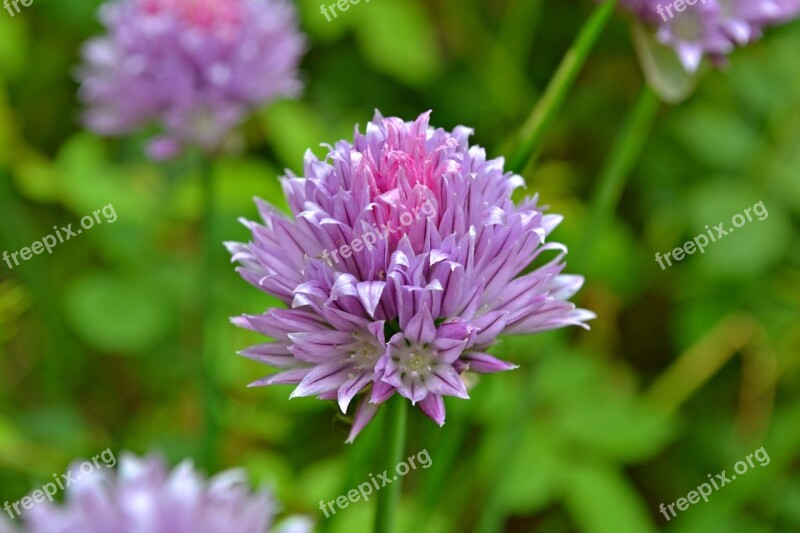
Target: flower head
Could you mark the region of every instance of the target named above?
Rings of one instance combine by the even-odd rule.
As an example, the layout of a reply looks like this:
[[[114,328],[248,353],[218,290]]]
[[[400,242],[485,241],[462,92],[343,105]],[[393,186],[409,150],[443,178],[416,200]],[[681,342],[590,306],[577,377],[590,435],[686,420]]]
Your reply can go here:
[[[517,206],[510,200],[512,192],[524,183],[521,177],[503,170],[503,159],[487,160],[483,148],[468,145],[471,130],[458,126],[452,133],[429,127],[429,112],[412,122],[376,115],[363,134],[356,131],[354,141],[336,143],[323,161],[307,151],[303,178],[290,175],[282,181],[293,215],[288,218],[264,202],[258,202],[263,224],[244,221],[254,237],[251,243],[227,243],[242,276],[250,283],[285,302],[291,309],[270,309],[265,314],[237,317],[234,322],[270,337],[275,341],[244,350],[244,355],[284,370],[253,384],[298,384],[292,395],[336,399],[344,413],[358,392],[365,392],[356,413],[351,440],[374,415],[378,405],[397,393],[409,400],[440,425],[445,419],[443,396],[469,397],[461,375],[467,371],[491,373],[516,367],[485,352],[501,333],[530,333],[571,325],[581,325],[594,315],[566,301],[581,287],[582,277],[562,275],[565,246],[546,239],[562,218],[544,213],[534,197]],[[554,260],[528,272],[527,267],[548,249],[558,252]]]
[[[623,0],[622,4],[648,25],[655,26],[659,41],[674,48],[685,69],[690,72],[697,70],[703,57],[708,57],[718,63],[737,46],[745,45],[760,37],[764,26],[785,23],[800,16],[800,0],[698,0],[682,2],[682,9],[678,11],[675,3],[662,0]]]
[[[104,533],[112,531],[118,533],[160,532],[181,533],[217,533],[221,531],[234,531],[238,533],[264,533],[268,531],[276,510],[274,500],[268,491],[251,492],[244,471],[230,470],[205,480],[187,460],[171,471],[159,457],[152,456],[141,459],[129,454],[122,454],[117,471],[102,469],[76,479],[66,490],[66,501],[64,505],[43,502],[36,505],[23,515],[26,533]],[[70,472],[81,471],[76,465]],[[310,531],[308,524],[305,531]]]
[[[104,136],[125,134],[154,123],[164,134],[152,140],[148,149],[149,156],[157,159],[172,157],[185,145],[195,145],[207,150],[218,149],[228,131],[242,121],[251,109],[265,104],[278,97],[296,95],[301,89],[297,69],[306,41],[298,29],[296,10],[285,0],[113,0],[101,8],[101,19],[109,33],[91,40],[83,48],[84,65],[78,74],[82,84],[79,95],[88,108],[84,118],[88,127]]]

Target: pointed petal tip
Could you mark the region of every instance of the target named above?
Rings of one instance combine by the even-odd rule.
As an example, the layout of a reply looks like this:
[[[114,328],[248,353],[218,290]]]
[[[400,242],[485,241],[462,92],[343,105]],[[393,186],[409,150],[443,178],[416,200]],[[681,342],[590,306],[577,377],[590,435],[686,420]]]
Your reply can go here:
[[[298,397],[302,397],[302,395],[298,393],[299,386],[291,392],[288,399],[290,400]]]
[[[347,410],[350,400],[345,398],[340,397],[337,402],[338,406],[343,414],[347,414]]]

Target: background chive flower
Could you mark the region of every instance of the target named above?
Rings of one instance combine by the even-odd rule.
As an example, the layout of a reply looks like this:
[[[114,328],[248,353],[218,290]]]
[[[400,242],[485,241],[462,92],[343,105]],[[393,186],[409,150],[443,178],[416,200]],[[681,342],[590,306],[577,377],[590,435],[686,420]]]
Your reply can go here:
[[[344,413],[357,393],[364,393],[355,415],[350,442],[373,416],[377,406],[398,392],[440,425],[446,420],[443,396],[469,397],[461,375],[467,371],[489,373],[516,368],[486,352],[500,334],[524,334],[584,323],[594,315],[566,301],[582,286],[582,277],[563,275],[565,246],[546,239],[562,217],[545,213],[535,197],[516,205],[511,200],[512,191],[524,184],[522,177],[503,170],[504,159],[487,160],[483,148],[468,145],[471,130],[458,126],[452,133],[429,127],[429,112],[410,122],[376,115],[363,134],[356,130],[354,142],[341,141],[331,147],[324,161],[306,152],[303,177],[287,176],[282,183],[293,215],[288,218],[267,203],[258,201],[263,224],[244,221],[252,233],[252,243],[227,243],[242,276],[253,285],[284,301],[289,309],[269,309],[264,314],[235,317],[234,323],[273,338],[273,342],[247,348],[242,354],[283,370],[252,385],[298,384],[291,396],[313,396],[337,401]],[[526,268],[545,251],[556,251],[555,259],[531,271]]]
[[[696,0],[695,5],[686,5],[682,13],[675,10],[671,1],[663,0],[623,0],[622,4],[634,13],[647,24],[655,27],[658,40],[674,48],[684,68],[689,72],[696,71],[704,57],[708,57],[716,63],[724,62],[724,57],[737,46],[745,45],[759,38],[765,26],[785,23],[800,16],[800,0]]]
[[[108,34],[88,40],[83,49],[84,64],[78,74],[81,85],[79,97],[88,108],[85,117],[86,126],[102,135],[119,135],[128,133],[153,123],[164,133],[152,139],[147,148],[150,158],[161,159],[172,157],[185,145],[198,146],[207,151],[217,150],[229,130],[240,123],[253,108],[263,105],[278,97],[297,95],[303,86],[298,78],[298,65],[305,46],[305,39],[299,31],[296,10],[287,0],[113,0],[101,7],[100,16]]]
[[[277,507],[271,495],[267,490],[252,492],[247,483],[246,472],[238,470],[230,470],[205,480],[187,460],[171,471],[162,459],[156,456],[141,458],[128,454],[122,454],[117,471],[102,469],[78,479],[66,489],[66,499],[62,506],[45,501],[35,505],[23,515],[25,533],[134,533],[151,532],[188,533],[216,533],[223,531],[242,533],[265,533],[269,531],[288,533],[310,533],[313,526],[304,518],[293,518],[286,521],[280,529],[270,528]],[[77,465],[71,471],[79,472]]]

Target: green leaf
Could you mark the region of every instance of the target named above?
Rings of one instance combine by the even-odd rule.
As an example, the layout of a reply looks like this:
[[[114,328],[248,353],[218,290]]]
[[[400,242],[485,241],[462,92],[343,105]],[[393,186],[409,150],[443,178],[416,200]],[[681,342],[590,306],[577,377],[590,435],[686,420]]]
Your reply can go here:
[[[124,355],[132,355],[141,353],[152,347],[160,340],[169,329],[171,312],[165,306],[159,293],[146,285],[113,275],[100,272],[89,272],[74,280],[66,289],[64,304],[66,318],[76,332],[87,342],[97,349],[106,352]]]
[[[359,17],[358,36],[362,51],[368,61],[378,69],[399,80],[413,86],[418,86],[430,80],[440,69],[440,56],[433,27],[426,13],[416,0],[380,0],[360,7],[359,11],[353,11],[350,15]]]
[[[760,142],[760,133],[755,127],[744,121],[741,115],[729,109],[706,103],[684,108],[673,115],[671,122],[675,137],[682,143],[683,147],[701,163],[710,167],[740,172],[750,159]]]
[[[5,166],[11,166],[12,155],[16,156],[17,133],[13,125],[15,121],[13,110],[7,101],[7,97],[4,86],[0,84],[0,165]]]
[[[215,200],[217,208],[225,212],[242,214],[243,207],[247,213],[254,210],[253,197],[257,196],[288,212],[288,206],[275,170],[261,160],[238,157],[240,158],[222,158],[217,161],[215,176]],[[298,162],[302,156],[302,150],[296,153]]]
[[[709,230],[716,240],[708,244],[703,254],[695,253],[674,266],[679,267],[690,261],[703,268],[708,274],[733,279],[751,278],[763,274],[783,257],[792,237],[791,222],[782,204],[766,197],[756,189],[731,178],[723,178],[715,181],[705,181],[690,190],[687,206],[688,221],[687,234],[695,236],[702,234],[708,235]],[[738,215],[743,218],[746,209],[750,209],[751,220],[736,229],[733,218]],[[763,214],[759,207],[752,207],[762,201],[768,217],[760,221],[755,210]],[[714,226],[721,224],[727,234],[720,237]],[[741,217],[735,221],[741,224]]]
[[[22,74],[25,70],[25,66],[28,61],[28,53],[29,49],[28,34],[25,30],[27,25],[18,19],[14,19],[10,18],[4,8],[0,20],[0,54],[0,79],[13,79]]]
[[[644,460],[659,452],[669,440],[670,432],[665,419],[639,402],[622,398],[598,399],[594,409],[589,409],[588,406],[564,413],[561,420],[565,433],[588,448],[620,461],[628,462]]]
[[[79,133],[68,140],[61,148],[54,167],[63,179],[59,184],[64,204],[74,213],[80,217],[111,203],[120,217],[128,222],[148,222],[154,208],[155,188],[160,180],[152,165],[143,165],[121,168],[112,164],[108,158],[101,140],[86,133]]]
[[[284,164],[298,173],[302,170],[303,158],[307,149],[312,149],[319,157],[325,152],[319,147],[322,142],[333,142],[326,134],[326,129],[317,114],[304,103],[292,101],[284,101],[276,103],[262,112],[263,121],[268,131],[269,141],[281,158]]]
[[[321,9],[322,5],[329,6],[335,0],[298,0],[297,4],[300,12],[303,23],[303,29],[311,35],[321,41],[326,43],[334,41],[351,28],[353,19],[348,12],[334,18],[327,9],[330,19],[329,21],[323,13]],[[360,8],[360,5],[356,5],[355,8]]]
[[[528,514],[546,507],[559,495],[567,472],[571,467],[570,462],[563,457],[559,444],[559,437],[552,427],[541,424],[527,426],[518,448],[518,452],[508,460],[512,462],[503,485],[498,488],[502,494],[498,499],[509,512]],[[497,434],[501,441],[505,438],[504,434]],[[495,451],[502,450],[498,446]]]
[[[633,487],[620,472],[610,467],[598,465],[576,465],[573,470],[573,476],[565,494],[565,504],[580,531],[587,533],[647,533],[655,530],[645,503]]]
[[[619,462],[636,462],[650,457],[663,448],[672,434],[666,419],[647,408],[637,394],[632,377],[626,369],[616,369],[601,365],[597,359],[588,355],[561,354],[557,357],[548,357],[538,376],[536,387],[543,397],[542,403],[552,411],[563,439],[580,448]]]
[[[58,169],[50,161],[43,159],[35,158],[20,163],[16,169],[15,177],[16,185],[21,194],[28,198],[40,202],[54,202],[60,198],[60,180],[62,176],[58,174]]]

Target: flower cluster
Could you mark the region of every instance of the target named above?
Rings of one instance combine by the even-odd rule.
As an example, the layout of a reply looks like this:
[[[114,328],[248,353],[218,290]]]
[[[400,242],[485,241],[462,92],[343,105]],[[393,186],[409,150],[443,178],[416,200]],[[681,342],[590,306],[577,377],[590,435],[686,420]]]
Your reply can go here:
[[[207,151],[218,149],[228,131],[242,121],[250,110],[277,97],[295,95],[302,89],[297,69],[306,41],[299,31],[296,10],[287,0],[115,0],[101,6],[101,19],[108,31],[107,35],[90,40],[83,48],[84,65],[79,72],[81,87],[79,95],[88,108],[84,119],[88,127],[102,135],[121,135],[152,123],[163,129],[163,135],[151,140],[147,152],[155,159],[173,157],[185,145],[198,146]]]
[[[123,454],[117,471],[98,471],[67,488],[66,503],[61,506],[45,501],[34,506],[24,515],[26,533],[104,533],[108,532],[129,533],[152,532],[191,533],[217,533],[221,531],[233,531],[239,533],[264,533],[269,531],[276,509],[275,503],[269,491],[251,492],[244,471],[232,470],[221,473],[206,481],[196,471],[189,461],[183,463],[170,472],[163,460],[156,456],[141,459],[129,454]],[[312,525],[304,518],[293,518],[284,523],[281,530],[296,533],[309,533]],[[7,524],[7,531],[14,531]]]
[[[524,184],[522,177],[504,171],[503,159],[487,160],[483,148],[468,145],[471,130],[458,126],[452,133],[429,127],[429,112],[410,122],[376,115],[363,135],[356,130],[353,144],[343,140],[332,147],[323,162],[307,151],[303,177],[288,176],[282,180],[292,213],[291,219],[264,202],[258,202],[263,224],[244,221],[254,237],[251,243],[227,243],[242,276],[255,286],[287,303],[289,309],[268,309],[264,314],[239,316],[234,323],[271,337],[275,341],[245,349],[243,355],[284,370],[253,384],[298,384],[292,395],[337,400],[343,413],[359,391],[365,393],[356,411],[350,441],[373,418],[378,406],[396,393],[408,399],[441,426],[445,419],[443,396],[469,397],[461,375],[468,370],[487,374],[516,367],[486,353],[501,333],[517,334],[537,332],[569,325],[582,325],[594,315],[566,301],[582,286],[582,277],[562,275],[565,246],[545,241],[562,217],[546,214],[534,197],[517,206],[511,200],[512,191]],[[384,237],[353,247],[340,262],[323,261],[323,254],[378,228],[384,229]],[[531,271],[525,269],[547,249],[558,252],[553,260]],[[431,216],[419,216],[424,204],[433,205]]]
[[[719,64],[737,46],[745,45],[759,38],[765,26],[783,23],[800,16],[800,0],[676,0],[622,0],[622,4],[632,11],[647,24],[656,26],[659,41],[674,48],[685,69],[690,72],[695,72],[704,56]]]

